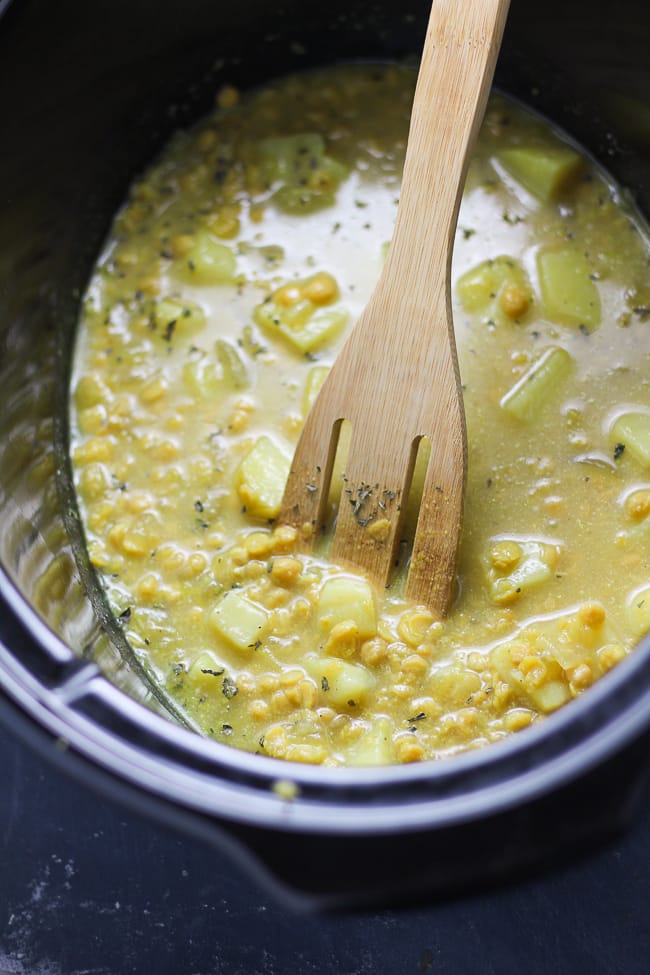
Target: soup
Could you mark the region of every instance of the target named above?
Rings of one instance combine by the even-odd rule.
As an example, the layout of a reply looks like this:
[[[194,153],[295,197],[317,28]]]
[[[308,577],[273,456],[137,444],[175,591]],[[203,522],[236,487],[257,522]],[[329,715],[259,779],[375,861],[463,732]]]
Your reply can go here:
[[[293,450],[302,423],[346,334],[368,299],[384,260],[396,213],[415,74],[402,67],[354,65],[290,77],[246,94],[222,88],[215,113],[189,132],[179,132],[149,171],[133,184],[89,283],[79,327],[71,391],[71,455],[89,555],[124,634],[150,674],[198,732],[241,748],[284,759],[331,765],[401,763],[440,758],[502,739],[566,704],[623,659],[650,625],[650,301],[648,236],[621,193],[593,163],[548,124],[502,96],[492,97],[470,168],[458,222],[453,265],[454,318],[468,430],[469,470],[456,599],[445,621],[402,597],[403,572],[380,592],[362,575],[327,560],[327,538],[315,555],[304,555],[295,531],[276,520]],[[344,469],[344,456],[332,483],[332,512]]]

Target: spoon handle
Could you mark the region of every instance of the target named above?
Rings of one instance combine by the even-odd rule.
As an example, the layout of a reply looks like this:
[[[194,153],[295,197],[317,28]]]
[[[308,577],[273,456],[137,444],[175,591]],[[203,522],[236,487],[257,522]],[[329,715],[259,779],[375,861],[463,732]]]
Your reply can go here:
[[[483,118],[506,20],[510,0],[434,0],[429,21],[413,105],[400,200],[394,234],[382,277],[394,281],[393,274],[407,274],[412,288],[423,282],[432,290],[431,276],[437,276],[440,284],[448,283],[453,242],[460,203],[472,150]],[[403,232],[408,240],[408,246],[401,245]],[[399,259],[399,269],[391,267],[394,259]]]

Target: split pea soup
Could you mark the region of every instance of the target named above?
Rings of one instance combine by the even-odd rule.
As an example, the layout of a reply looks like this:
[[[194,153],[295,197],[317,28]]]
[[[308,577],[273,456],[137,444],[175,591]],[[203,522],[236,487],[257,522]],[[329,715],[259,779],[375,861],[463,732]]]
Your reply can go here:
[[[190,131],[178,133],[150,169],[135,182],[115,221],[85,293],[73,366],[70,451],[88,552],[115,618],[151,679],[196,732],[262,755],[324,765],[369,765],[438,759],[501,740],[566,705],[622,660],[650,628],[650,252],[646,230],[607,175],[555,129],[502,96],[492,97],[471,164],[460,213],[453,262],[453,310],[468,429],[469,474],[456,599],[445,621],[402,597],[403,571],[381,592],[361,574],[327,560],[327,539],[316,555],[303,555],[296,532],[276,520],[297,435],[330,366],[378,278],[395,220],[415,74],[401,67],[356,65],[285,78],[245,94],[223,88],[215,112]],[[333,511],[343,472],[340,466],[333,484]]]

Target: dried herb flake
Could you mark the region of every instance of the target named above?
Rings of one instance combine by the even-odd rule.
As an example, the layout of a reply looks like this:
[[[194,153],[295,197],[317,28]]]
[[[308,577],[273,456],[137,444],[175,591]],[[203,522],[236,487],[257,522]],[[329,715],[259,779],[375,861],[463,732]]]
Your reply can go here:
[[[226,676],[223,680],[222,687],[222,692],[225,697],[230,700],[236,696],[238,692],[238,688],[234,682],[230,677]]]

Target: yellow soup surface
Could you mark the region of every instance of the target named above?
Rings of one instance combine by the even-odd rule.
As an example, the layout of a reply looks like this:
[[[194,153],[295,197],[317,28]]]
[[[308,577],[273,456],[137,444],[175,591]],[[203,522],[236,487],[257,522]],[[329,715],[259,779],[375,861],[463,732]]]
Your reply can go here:
[[[504,738],[567,703],[623,659],[650,626],[650,251],[645,231],[616,188],[589,159],[544,122],[503,97],[492,97],[470,168],[458,223],[453,264],[453,309],[468,428],[469,474],[456,599],[446,620],[404,600],[400,573],[385,591],[327,559],[327,541],[316,555],[301,554],[295,532],[276,520],[294,446],[308,409],[378,277],[394,225],[415,75],[399,66],[355,65],[292,76],[243,95],[229,87],[219,92],[215,113],[190,131],[177,134],[151,169],[132,186],[89,283],[79,326],[71,393],[71,456],[89,554],[126,636],[150,674],[199,732],[247,750],[301,762],[356,765],[409,762],[448,756]]]

